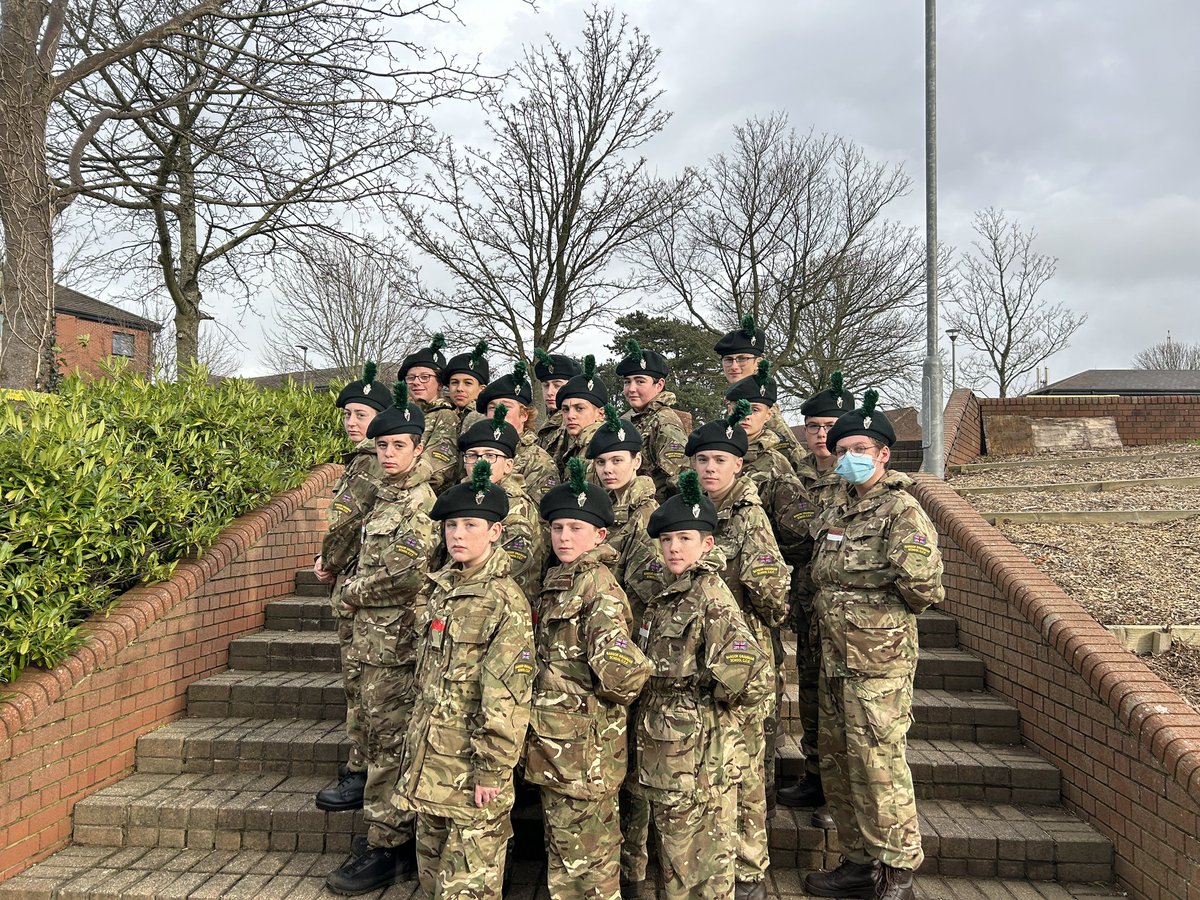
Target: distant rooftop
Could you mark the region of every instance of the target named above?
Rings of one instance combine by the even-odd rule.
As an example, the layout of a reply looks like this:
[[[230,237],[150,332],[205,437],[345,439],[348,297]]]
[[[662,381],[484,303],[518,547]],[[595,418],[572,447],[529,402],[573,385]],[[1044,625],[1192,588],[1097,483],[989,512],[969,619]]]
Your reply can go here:
[[[278,388],[284,386],[289,379],[299,384],[305,384],[320,392],[328,392],[333,382],[347,382],[361,377],[361,366],[352,373],[345,368],[329,368],[302,370],[261,376],[243,379],[259,386],[269,388]],[[399,362],[381,364],[378,369],[377,381],[390,387],[396,377],[400,367]]]
[[[1092,369],[1077,374],[1030,393],[1030,396],[1093,395],[1151,396],[1158,395],[1200,394],[1200,370],[1099,369]]]
[[[91,321],[153,333],[161,331],[161,326],[155,322],[61,285],[55,285],[54,305],[56,312],[64,313]]]

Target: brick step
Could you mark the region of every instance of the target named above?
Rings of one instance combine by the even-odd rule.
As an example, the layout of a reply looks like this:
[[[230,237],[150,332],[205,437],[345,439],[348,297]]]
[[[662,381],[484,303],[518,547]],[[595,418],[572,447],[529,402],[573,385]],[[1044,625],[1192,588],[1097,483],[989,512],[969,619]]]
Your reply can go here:
[[[139,738],[137,745],[136,764],[138,773],[171,774],[189,773],[212,774],[238,773],[304,776],[315,775],[333,779],[338,765],[347,756],[349,745],[343,722],[334,720],[249,718],[236,717],[215,719],[188,717],[163,726]]]
[[[1107,839],[1060,807],[998,804],[950,800],[918,800],[918,815],[925,859],[919,881],[935,874],[948,877],[1028,879],[1042,881],[1111,883],[1113,879],[1113,847]],[[834,868],[840,861],[836,832],[826,832],[810,825],[811,811],[778,807],[770,825],[771,864],[778,877],[780,869]],[[992,896],[968,892],[933,896],[954,897]],[[1015,896],[1041,897],[1045,895],[1027,892]]]
[[[187,693],[187,715],[209,718],[244,717],[287,719],[296,718],[333,720],[341,724],[346,719],[345,696],[340,672],[277,672],[239,669],[231,669],[190,684]]]
[[[301,569],[296,571],[294,578],[295,592],[298,596],[317,597],[330,597],[332,590],[332,585],[319,582],[311,569]]]
[[[328,596],[316,597],[294,595],[271,601],[265,607],[265,628],[269,630],[289,631],[335,631],[335,618]]]
[[[1059,770],[1032,751],[1020,745],[1001,745],[909,739],[907,754],[918,799],[981,801],[1010,804],[1055,805],[1061,803],[1061,776]],[[803,776],[803,758],[797,737],[786,734],[777,747],[776,771],[785,784]]]
[[[114,848],[70,846],[0,886],[0,900],[50,900],[57,897],[89,898],[148,897],[237,897],[254,898],[285,897],[306,898],[332,896],[323,891],[324,878],[346,859],[342,853],[303,853],[212,850],[207,851],[154,848]],[[923,870],[915,882],[918,900],[960,900],[964,898],[1016,900],[1117,900],[1125,895],[1095,885],[1039,883],[1035,887],[1022,879],[957,879],[928,874]],[[545,878],[543,862],[518,860],[514,867],[510,900],[533,900]],[[769,873],[769,897],[803,900],[803,870],[781,869]],[[364,896],[371,898],[407,898],[412,892],[412,882],[386,892],[378,891]]]

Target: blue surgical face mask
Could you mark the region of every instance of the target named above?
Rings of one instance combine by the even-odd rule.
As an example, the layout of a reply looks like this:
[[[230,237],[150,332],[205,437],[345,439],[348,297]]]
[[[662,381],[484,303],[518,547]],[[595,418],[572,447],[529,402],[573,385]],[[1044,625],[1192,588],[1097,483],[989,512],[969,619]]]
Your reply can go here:
[[[835,468],[835,472],[847,481],[853,484],[861,484],[867,481],[875,472],[875,460],[872,456],[847,452],[839,460]]]

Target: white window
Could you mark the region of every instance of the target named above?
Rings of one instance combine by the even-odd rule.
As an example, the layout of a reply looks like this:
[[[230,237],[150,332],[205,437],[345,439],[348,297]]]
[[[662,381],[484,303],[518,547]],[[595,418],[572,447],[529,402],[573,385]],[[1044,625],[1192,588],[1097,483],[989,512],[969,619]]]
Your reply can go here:
[[[117,356],[131,358],[134,356],[135,341],[133,334],[115,332],[112,337],[112,355]]]

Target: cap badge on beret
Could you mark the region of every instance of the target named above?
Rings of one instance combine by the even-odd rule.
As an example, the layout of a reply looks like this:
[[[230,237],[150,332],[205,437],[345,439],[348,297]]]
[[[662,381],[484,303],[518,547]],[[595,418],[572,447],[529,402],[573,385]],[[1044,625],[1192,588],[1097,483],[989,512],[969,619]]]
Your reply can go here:
[[[697,503],[692,506],[692,518],[698,518],[700,513],[700,505]]]
[[[625,431],[623,427],[620,427],[616,433],[618,442],[624,442],[625,438]]]
[[[373,385],[370,383],[364,383],[362,387],[362,391],[364,395],[369,395]]]
[[[766,392],[766,385],[764,384],[760,386],[759,390],[760,396],[765,396]]]
[[[871,426],[872,420],[872,416],[865,416],[863,419],[863,427],[869,429]]]
[[[726,439],[732,439],[734,431],[734,425],[729,425],[726,429],[725,433]]]
[[[493,431],[493,435],[495,440],[499,441],[503,433],[502,427],[496,427]]]
[[[643,357],[640,361],[640,368],[644,370],[645,369],[647,368],[646,360]]]
[[[411,413],[410,409],[406,405],[404,411],[404,417],[406,421],[411,421]]]
[[[587,499],[587,495],[586,491],[577,494],[577,503],[580,508],[582,508],[586,505]]]
[[[477,505],[482,505],[483,501],[485,498],[485,491],[479,490],[475,495],[475,501]]]
[[[839,409],[843,407],[844,403],[844,399],[840,394],[837,398],[836,404]]]

